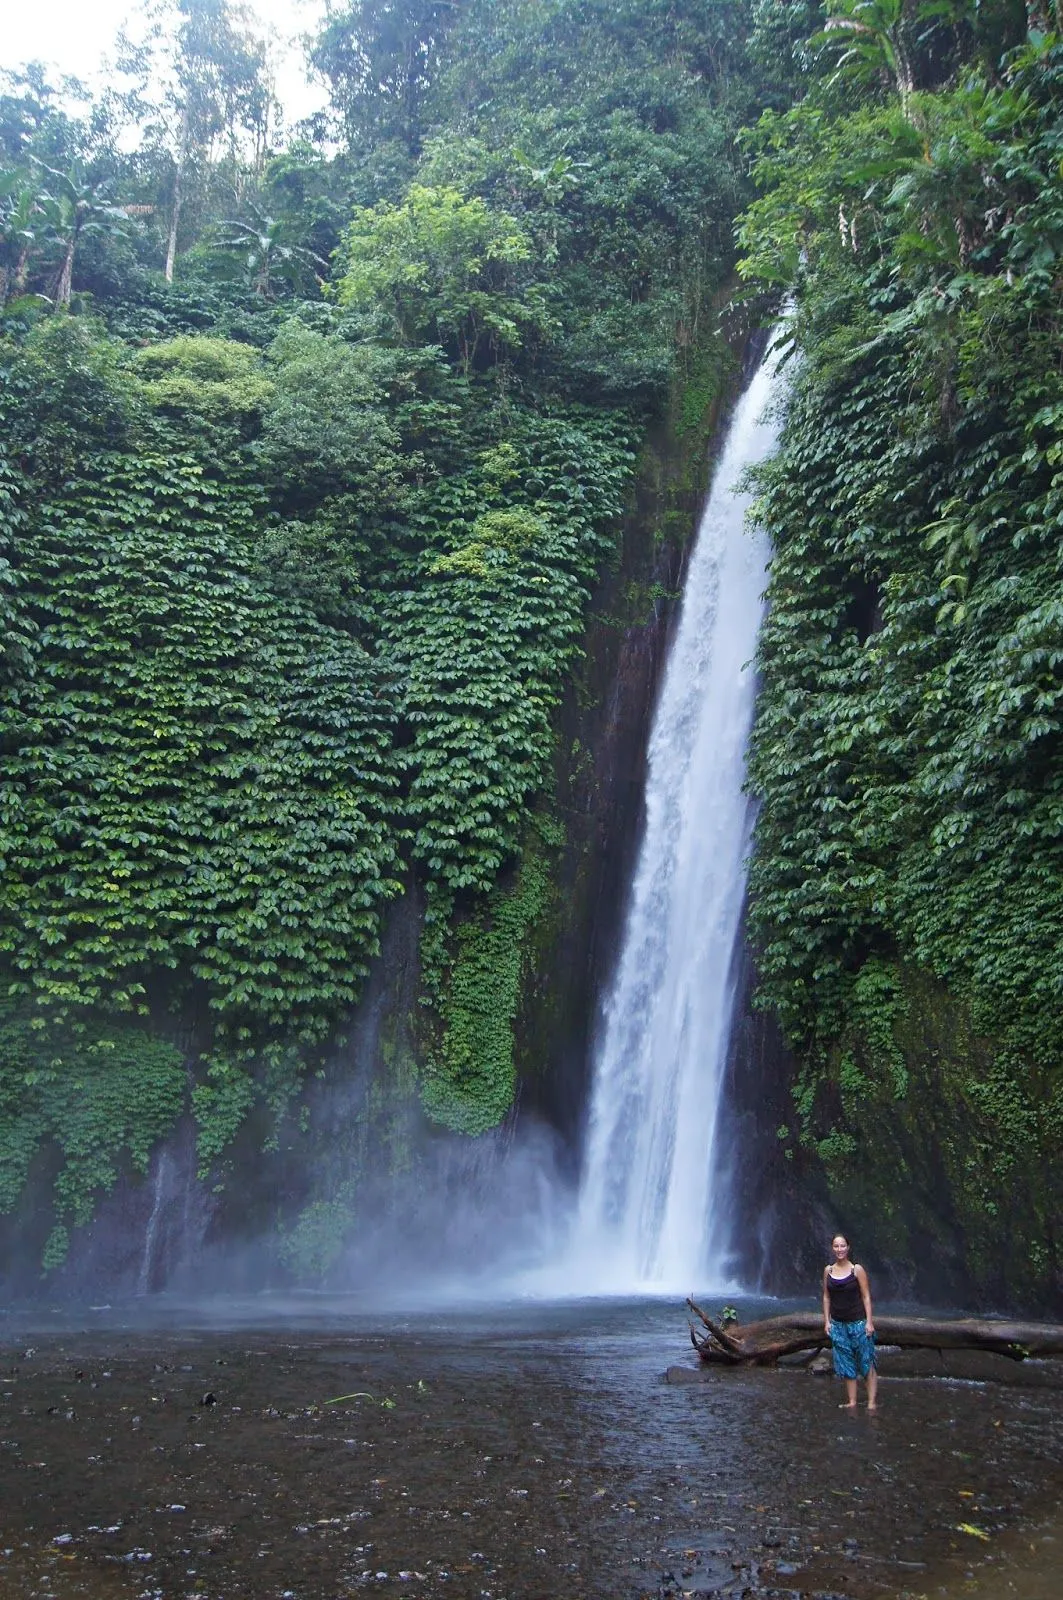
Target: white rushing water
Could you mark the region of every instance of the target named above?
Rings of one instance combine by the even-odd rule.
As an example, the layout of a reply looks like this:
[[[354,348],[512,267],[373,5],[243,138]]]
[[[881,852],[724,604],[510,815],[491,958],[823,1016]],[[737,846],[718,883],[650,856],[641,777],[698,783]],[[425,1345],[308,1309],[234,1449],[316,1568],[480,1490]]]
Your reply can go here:
[[[762,614],[768,552],[764,534],[745,525],[749,496],[735,490],[747,467],[765,458],[775,442],[775,424],[766,413],[775,392],[777,355],[770,351],[735,410],[690,561],[677,633],[670,653],[649,746],[645,830],[631,895],[621,955],[599,1031],[582,1184],[566,1276],[584,1292],[681,1292],[726,1282],[726,1201],[715,1140],[733,1005],[733,959],[742,908],[752,809],[743,791],[746,747],[754,705],[753,657]]]

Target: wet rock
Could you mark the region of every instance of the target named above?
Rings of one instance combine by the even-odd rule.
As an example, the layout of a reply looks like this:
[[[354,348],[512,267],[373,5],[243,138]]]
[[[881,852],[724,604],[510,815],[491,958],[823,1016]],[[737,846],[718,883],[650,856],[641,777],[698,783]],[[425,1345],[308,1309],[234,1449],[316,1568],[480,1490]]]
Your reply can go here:
[[[702,1363],[695,1367],[673,1365],[668,1367],[665,1374],[665,1381],[670,1384],[682,1385],[699,1384],[710,1380],[712,1375],[710,1369]]]
[[[807,1365],[807,1371],[816,1376],[830,1375],[833,1369],[832,1357],[826,1352],[822,1351]]]

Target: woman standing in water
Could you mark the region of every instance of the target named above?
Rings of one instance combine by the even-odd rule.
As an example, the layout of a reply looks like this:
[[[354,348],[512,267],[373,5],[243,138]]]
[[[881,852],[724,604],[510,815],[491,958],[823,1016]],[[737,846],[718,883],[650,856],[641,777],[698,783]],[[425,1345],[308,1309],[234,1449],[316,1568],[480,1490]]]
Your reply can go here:
[[[845,1379],[848,1399],[844,1409],[855,1410],[857,1405],[857,1380],[863,1378],[867,1385],[868,1410],[877,1410],[877,1373],[875,1362],[873,1313],[868,1277],[863,1267],[850,1261],[849,1244],[845,1236],[839,1234],[832,1239],[832,1259],[823,1272],[823,1310],[825,1330],[831,1341],[835,1374]]]

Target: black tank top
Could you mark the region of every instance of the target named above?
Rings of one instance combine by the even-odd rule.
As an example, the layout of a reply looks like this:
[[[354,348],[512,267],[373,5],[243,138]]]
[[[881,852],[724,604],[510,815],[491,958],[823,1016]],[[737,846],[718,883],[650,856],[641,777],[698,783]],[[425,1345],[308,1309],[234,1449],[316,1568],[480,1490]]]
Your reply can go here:
[[[849,1323],[865,1320],[865,1315],[860,1287],[854,1270],[844,1279],[835,1279],[828,1271],[827,1278],[831,1319],[836,1321]]]

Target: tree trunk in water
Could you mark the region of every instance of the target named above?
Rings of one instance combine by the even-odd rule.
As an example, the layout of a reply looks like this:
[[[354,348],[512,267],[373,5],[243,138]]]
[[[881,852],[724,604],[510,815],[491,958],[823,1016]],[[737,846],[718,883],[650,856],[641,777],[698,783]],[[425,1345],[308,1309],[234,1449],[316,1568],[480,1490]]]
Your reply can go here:
[[[959,1319],[899,1316],[875,1316],[875,1329],[880,1344],[910,1348],[984,1350],[1022,1361],[1026,1357],[1063,1355],[1063,1324],[967,1318]],[[691,1324],[691,1341],[703,1360],[726,1365],[771,1365],[781,1357],[829,1345],[821,1312],[796,1312],[745,1325],[714,1323],[691,1299],[686,1302],[708,1331],[703,1333]]]

